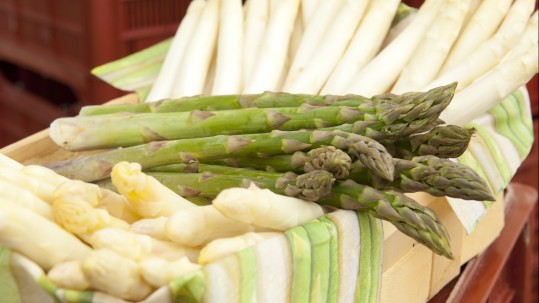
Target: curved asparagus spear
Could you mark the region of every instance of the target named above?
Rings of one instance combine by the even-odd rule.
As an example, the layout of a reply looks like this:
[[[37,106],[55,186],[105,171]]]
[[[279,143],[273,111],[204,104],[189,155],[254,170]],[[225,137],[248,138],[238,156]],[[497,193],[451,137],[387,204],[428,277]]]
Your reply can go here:
[[[381,142],[394,157],[405,159],[410,159],[416,156],[421,156],[432,155],[441,158],[458,158],[467,148],[472,136],[476,133],[474,128],[466,128],[454,125],[439,125],[425,133],[419,134],[415,134],[405,138],[401,138],[394,140],[385,140]]]
[[[354,158],[362,161],[383,178],[391,180],[393,176],[393,166],[391,157],[380,144],[373,140],[356,134],[335,130],[331,131],[323,130],[286,132],[276,131],[269,133],[229,136],[223,135],[212,137],[153,142],[148,144],[112,150],[50,164],[49,167],[58,173],[72,179],[77,179],[91,182],[109,177],[112,167],[120,161],[135,162],[139,163],[143,169],[174,163],[187,163],[195,161],[203,162],[209,160],[242,156],[275,155],[291,153],[301,150],[309,150],[326,145],[334,146],[345,151]]]
[[[403,104],[404,103],[419,103],[430,98],[437,98],[446,90],[451,88],[451,86],[440,86],[425,92],[410,92],[398,95],[394,94],[384,94],[376,95],[371,98],[358,95],[322,95],[294,94],[282,92],[266,92],[259,94],[224,95],[202,96],[194,96],[175,99],[167,99],[155,102],[134,104],[114,105],[107,104],[101,105],[89,105],[82,107],[79,113],[80,116],[87,116],[117,113],[156,113],[183,112],[196,110],[209,111],[251,108],[297,107],[303,104],[318,106],[359,106],[361,103],[373,101],[377,102],[386,101]]]
[[[137,145],[153,141],[205,137],[221,134],[239,134],[262,133],[274,130],[282,130],[317,129],[349,123],[354,123],[357,131],[375,139],[393,138],[397,136],[407,136],[437,121],[441,112],[449,103],[453,95],[456,85],[450,85],[435,91],[434,98],[430,96],[424,100],[420,98],[410,103],[378,102],[371,101],[362,103],[358,106],[312,106],[305,104],[298,107],[255,108],[215,111],[199,111],[167,113],[116,114],[106,115],[69,117],[56,119],[51,125],[49,135],[58,145],[70,150],[78,150]]]
[[[380,191],[371,187],[348,180],[344,181],[335,181],[329,195],[323,194],[315,203],[337,208],[368,211],[378,218],[389,221],[404,233],[428,247],[436,253],[452,258],[446,229],[441,223],[434,212],[401,193],[394,191]],[[210,172],[211,166],[200,166],[208,170],[202,173],[160,173],[156,172],[148,173],[170,188],[189,199],[191,197],[204,197],[213,198],[222,190],[233,187],[246,187],[252,182],[262,188],[267,188],[279,194],[296,196],[300,194],[309,197],[306,193],[311,194],[320,181],[326,186],[329,178],[328,174],[320,176],[316,170],[316,179],[309,181],[309,174],[303,175],[301,182],[297,182],[297,175],[290,173],[277,173],[254,171],[248,169],[228,168],[217,174]],[[221,173],[229,170],[228,174]],[[301,185],[308,184],[307,188]]]

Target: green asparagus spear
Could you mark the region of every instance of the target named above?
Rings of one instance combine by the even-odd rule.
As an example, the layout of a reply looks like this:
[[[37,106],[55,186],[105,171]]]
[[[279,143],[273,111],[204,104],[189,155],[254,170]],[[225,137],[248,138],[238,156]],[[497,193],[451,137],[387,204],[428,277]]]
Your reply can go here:
[[[193,96],[176,99],[168,99],[155,102],[151,102],[135,104],[115,105],[89,105],[81,108],[79,115],[84,116],[118,113],[156,113],[179,112],[198,110],[205,111],[228,110],[233,109],[252,108],[296,107],[303,104],[307,104],[315,106],[328,106],[332,105],[343,106],[358,106],[363,102],[374,101],[378,102],[385,101],[389,101],[402,104],[416,102],[420,102],[428,98],[437,98],[437,95],[445,88],[441,87],[424,92],[409,92],[401,95],[389,94],[383,94],[374,96],[370,98],[358,95],[320,95],[294,94],[282,92],[265,92],[261,94],[227,95],[205,96]]]
[[[334,181],[330,174],[319,171],[314,171],[304,175],[300,178],[292,173],[276,173],[256,171],[238,168],[219,168],[201,165],[202,173],[174,173],[152,172],[148,174],[154,177],[162,183],[186,198],[196,197],[213,198],[224,189],[234,187],[245,187],[252,182],[262,188],[268,188],[276,193],[310,199],[319,204],[337,208],[366,211],[381,219],[386,220],[393,224],[401,231],[428,247],[436,253],[453,258],[450,248],[447,231],[434,212],[401,193],[394,191],[380,191],[371,187],[356,183],[350,180],[342,181]],[[212,174],[211,170],[220,172]],[[331,185],[331,192],[327,193]]]
[[[158,166],[177,163],[201,162],[221,158],[287,154],[302,150],[306,151],[323,146],[330,145],[345,151],[354,159],[360,160],[382,178],[391,180],[394,174],[393,170],[392,157],[385,151],[384,147],[372,139],[355,134],[336,130],[304,130],[291,132],[275,131],[268,133],[230,136],[224,135],[210,137],[169,141],[157,141],[146,144],[97,153],[49,164],[48,166],[60,174],[70,178],[91,182],[109,177],[113,165],[121,161],[137,162],[145,169]]]
[[[367,184],[378,189],[391,189],[403,192],[426,192],[434,196],[446,196],[468,200],[489,201],[493,201],[494,199],[488,186],[484,180],[472,169],[462,164],[446,159],[438,158],[434,156],[422,156],[413,158],[409,160],[394,158],[393,162],[395,166],[395,175],[393,181],[383,180],[371,173],[369,169],[359,162],[354,162],[350,170],[349,178],[361,184]]]
[[[276,130],[318,129],[333,126],[339,126],[346,123],[354,123],[357,132],[376,139],[383,139],[409,135],[437,121],[440,113],[449,103],[454,93],[455,85],[437,90],[436,98],[427,98],[420,103],[416,102],[398,104],[390,102],[364,102],[357,107],[335,106],[313,106],[305,104],[299,107],[265,108],[255,108],[215,111],[199,111],[167,113],[116,114],[108,115],[70,117],[56,119],[51,125],[49,135],[57,144],[69,150],[78,150],[137,145],[153,141],[205,137],[221,134],[239,134],[260,133]]]
[[[348,173],[345,177],[366,185],[379,189],[391,189],[403,192],[426,192],[434,196],[446,196],[468,200],[493,201],[494,199],[486,182],[472,169],[465,165],[446,159],[429,156],[420,156],[409,160],[393,158],[393,163],[395,168],[393,182],[377,177],[372,171],[357,160],[350,164],[344,163],[339,168],[338,161],[327,161],[327,165],[317,165],[316,169],[325,169],[331,172],[344,171]],[[310,154],[299,151],[289,155],[280,155],[269,157],[253,157],[220,159],[208,162],[212,164],[236,167],[243,167],[276,172],[284,172],[293,171],[297,173],[302,173],[310,170],[313,162],[325,163],[327,157],[317,158]],[[184,170],[181,168],[169,167],[167,171]],[[153,171],[162,171],[163,168],[156,167]],[[334,174],[337,179],[343,179],[338,177]]]
[[[439,125],[425,133],[412,135],[408,137],[400,138],[393,140],[383,140],[382,143],[394,157],[405,159],[410,159],[416,156],[434,155],[440,158],[458,158],[467,148],[472,136],[475,132],[475,128],[466,128],[454,125]]]

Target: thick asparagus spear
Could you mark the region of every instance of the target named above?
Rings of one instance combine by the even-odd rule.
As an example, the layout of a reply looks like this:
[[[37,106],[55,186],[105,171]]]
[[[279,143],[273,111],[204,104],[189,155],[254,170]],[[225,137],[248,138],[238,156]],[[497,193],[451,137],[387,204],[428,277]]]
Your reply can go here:
[[[217,168],[213,166],[201,166],[201,170],[207,170],[201,173],[174,173],[154,172],[148,173],[173,190],[187,198],[196,197],[213,198],[221,191],[227,188],[246,186],[251,182],[280,194],[305,198],[312,200],[319,204],[337,208],[368,211],[376,217],[390,222],[396,226],[399,230],[428,247],[436,253],[452,258],[447,231],[441,223],[435,213],[428,208],[422,206],[412,199],[395,191],[380,191],[368,186],[359,184],[350,180],[342,181],[334,181],[331,174],[320,171],[314,171],[299,177],[292,173],[274,173],[235,168]],[[218,174],[209,172],[213,170],[219,170]],[[331,192],[328,194],[331,183]]]
[[[416,156],[434,155],[440,158],[458,158],[467,148],[472,136],[475,132],[475,128],[466,128],[454,125],[439,125],[427,132],[420,134],[416,134],[403,138],[399,138],[395,140],[383,140],[382,143],[394,157],[405,159],[410,159]]]
[[[291,132],[275,131],[268,133],[230,136],[222,135],[211,137],[152,142],[147,144],[101,152],[50,164],[48,166],[60,174],[70,178],[91,182],[109,177],[113,165],[121,161],[136,162],[140,164],[143,169],[175,163],[187,163],[195,161],[205,162],[209,160],[233,157],[238,157],[287,154],[302,150],[307,151],[321,146],[330,145],[345,151],[354,159],[358,159],[382,177],[391,180],[393,176],[393,170],[392,157],[386,152],[384,147],[372,139],[355,134],[336,130],[304,130]]]
[[[454,85],[439,91],[435,98],[428,98],[419,103],[415,102],[398,104],[391,102],[364,102],[356,107],[340,106],[312,106],[304,104],[298,107],[264,108],[255,108],[215,111],[199,111],[168,113],[121,114],[69,117],[56,119],[51,125],[49,135],[58,145],[70,150],[78,150],[137,145],[153,141],[205,137],[221,134],[239,134],[260,133],[276,130],[318,129],[333,126],[339,126],[346,123],[353,123],[358,131],[367,136],[377,139],[392,138],[396,136],[407,136],[436,122],[441,112],[449,103],[453,95],[455,87]]]
[[[441,86],[425,92],[410,92],[399,95],[391,94],[383,94],[374,96],[370,98],[358,95],[319,95],[295,94],[280,92],[266,92],[259,94],[229,95],[199,96],[194,96],[175,99],[167,99],[156,102],[134,104],[116,105],[90,105],[82,107],[79,113],[82,116],[99,115],[124,112],[127,113],[156,113],[179,112],[197,110],[208,111],[225,110],[247,108],[254,108],[295,107],[305,104],[316,106],[327,106],[331,105],[344,106],[359,106],[362,102],[375,101],[377,102],[386,101],[403,104],[403,103],[420,102],[429,98],[438,98],[438,94],[443,94],[445,89],[452,86]]]

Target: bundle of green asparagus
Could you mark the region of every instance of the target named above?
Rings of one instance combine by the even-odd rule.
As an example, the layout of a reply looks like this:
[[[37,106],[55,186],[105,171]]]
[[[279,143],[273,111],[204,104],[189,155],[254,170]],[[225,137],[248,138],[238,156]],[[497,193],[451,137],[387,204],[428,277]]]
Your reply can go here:
[[[367,211],[376,217],[390,222],[403,232],[442,256],[452,257],[445,228],[434,213],[402,193],[424,191],[436,196],[448,196],[466,199],[493,200],[490,190],[482,179],[469,168],[447,159],[460,156],[466,149],[475,130],[446,124],[438,117],[451,101],[456,87],[454,83],[424,92],[378,95],[370,98],[354,95],[324,96],[267,92],[255,95],[199,96],[143,104],[110,106],[106,105],[84,107],[77,117],[57,119],[51,126],[51,137],[62,147],[72,150],[95,149],[105,147],[123,147],[50,164],[50,168],[67,177],[106,185],[112,169],[120,161],[136,162],[149,174],[176,192],[198,204],[209,204],[223,189],[245,186],[252,183],[275,192],[335,208]]]

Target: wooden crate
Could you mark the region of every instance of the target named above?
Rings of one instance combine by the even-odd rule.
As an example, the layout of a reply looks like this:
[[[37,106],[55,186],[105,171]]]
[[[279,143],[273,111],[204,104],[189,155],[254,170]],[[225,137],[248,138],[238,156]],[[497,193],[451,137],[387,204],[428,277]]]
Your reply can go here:
[[[450,235],[450,239],[455,259],[451,260],[433,253],[428,249],[402,233],[389,223],[384,221],[384,252],[381,302],[394,303],[415,303],[428,301],[449,282],[460,273],[461,266],[477,255],[484,251],[499,235],[504,225],[504,211],[503,196],[501,195],[478,224],[475,231],[468,236],[445,198],[436,198],[424,193],[409,194],[420,203],[433,209],[447,228]],[[46,129],[2,149],[0,152],[24,164],[44,164],[51,161],[64,159],[92,152],[69,152],[58,147],[48,136],[48,130]],[[134,93],[108,102],[116,104],[134,103],[139,101]]]

